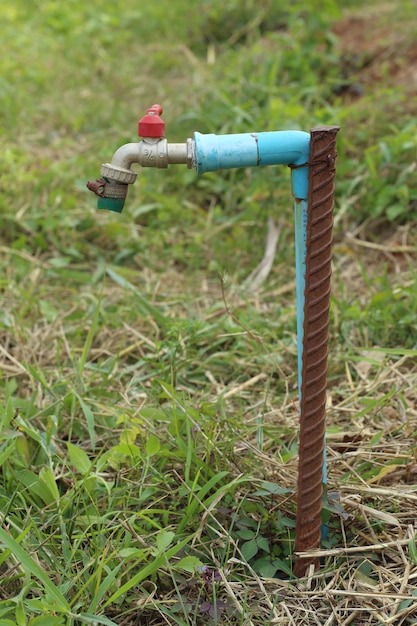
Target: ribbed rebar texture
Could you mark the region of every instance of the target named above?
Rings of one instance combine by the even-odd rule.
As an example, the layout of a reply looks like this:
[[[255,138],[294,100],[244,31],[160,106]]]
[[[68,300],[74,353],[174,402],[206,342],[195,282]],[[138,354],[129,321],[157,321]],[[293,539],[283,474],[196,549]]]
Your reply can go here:
[[[325,414],[327,375],[328,338],[330,295],[335,164],[336,152],[335,146],[338,127],[330,126],[311,129],[309,168],[309,184],[306,257],[303,348],[301,391],[297,509],[295,552],[302,552],[320,547],[325,433]],[[319,560],[315,558],[296,558],[294,572],[296,576],[303,576],[312,564],[318,568]]]

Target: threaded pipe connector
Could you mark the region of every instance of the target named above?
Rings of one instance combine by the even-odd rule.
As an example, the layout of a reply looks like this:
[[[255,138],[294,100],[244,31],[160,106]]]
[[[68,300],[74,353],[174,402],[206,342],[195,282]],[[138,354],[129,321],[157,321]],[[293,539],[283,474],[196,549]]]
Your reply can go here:
[[[103,177],[125,185],[134,183],[137,177],[136,173],[130,170],[116,166],[107,163],[102,165],[100,172]]]

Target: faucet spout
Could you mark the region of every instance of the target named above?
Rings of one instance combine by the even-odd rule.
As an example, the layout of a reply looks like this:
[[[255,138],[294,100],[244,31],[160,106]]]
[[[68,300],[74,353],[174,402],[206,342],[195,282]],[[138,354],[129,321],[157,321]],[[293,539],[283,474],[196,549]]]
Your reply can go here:
[[[113,167],[131,171],[131,167],[133,163],[137,162],[138,142],[134,143],[128,143],[123,145],[117,149],[113,156],[111,160],[111,164]]]

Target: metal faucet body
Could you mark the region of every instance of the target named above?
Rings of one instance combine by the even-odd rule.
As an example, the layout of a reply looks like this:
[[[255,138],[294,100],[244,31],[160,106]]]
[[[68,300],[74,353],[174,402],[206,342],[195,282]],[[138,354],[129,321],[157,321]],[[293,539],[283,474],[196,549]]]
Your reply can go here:
[[[186,164],[190,169],[193,164],[193,151],[192,140],[188,140],[184,143],[169,144],[166,138],[144,138],[140,141],[135,143],[129,143],[122,146],[114,153],[109,167],[124,170],[131,170],[132,163],[136,163],[143,167],[167,168],[169,164]]]
[[[335,162],[336,155],[335,144],[338,127],[332,126],[313,129],[309,133],[301,131],[277,131],[220,135],[196,133],[183,144],[169,144],[164,135],[164,122],[159,118],[162,108],[154,104],[139,122],[139,135],[143,139],[137,143],[128,143],[117,149],[110,162],[101,166],[101,179],[88,183],[87,187],[99,196],[98,207],[121,212],[129,185],[135,182],[137,175],[130,167],[135,163],[145,167],[167,168],[169,164],[183,164],[196,169],[197,174],[239,167],[260,167],[283,164],[291,167],[291,183],[294,200],[297,319],[298,361],[298,382],[300,406],[300,440],[297,502],[296,551],[300,552],[319,547],[320,537],[323,484],[327,482],[325,447],[325,413],[327,370],[327,351],[330,297],[331,247]],[[296,575],[302,575],[310,565],[318,567],[318,559],[299,559],[295,569]]]

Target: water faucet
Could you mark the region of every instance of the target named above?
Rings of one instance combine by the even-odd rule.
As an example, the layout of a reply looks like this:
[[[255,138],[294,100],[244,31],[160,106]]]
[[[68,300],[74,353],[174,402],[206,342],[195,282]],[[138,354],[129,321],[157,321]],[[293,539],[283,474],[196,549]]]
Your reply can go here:
[[[138,122],[138,132],[141,141],[124,145],[115,152],[110,164],[102,164],[101,178],[88,183],[87,187],[98,196],[98,208],[122,212],[129,185],[135,182],[137,175],[131,168],[133,162],[145,167],[167,168],[169,164],[185,164],[188,168],[195,167],[197,174],[238,167],[258,167],[283,164],[291,168],[291,182],[294,201],[298,361],[298,380],[300,403],[299,465],[297,496],[297,515],[295,551],[302,556],[295,564],[295,575],[303,575],[310,565],[317,567],[320,561],[314,556],[303,557],[302,553],[319,547],[321,534],[321,520],[323,485],[326,481],[325,432],[328,333],[330,300],[331,252],[333,217],[337,126],[323,126],[311,129],[310,133],[299,131],[272,131],[221,135],[196,133],[183,144],[169,144],[165,137],[165,124],[161,118],[162,106],[154,104]]]
[[[143,167],[167,168],[169,164],[184,164],[190,169],[194,164],[194,143],[192,139],[187,139],[186,143],[168,143],[165,137],[165,123],[160,117],[163,110],[160,105],[156,104],[147,110],[145,115],[138,121],[138,136],[142,139],[138,142],[126,144],[117,149],[112,158],[111,163],[106,163],[101,166],[101,178],[87,183],[87,187],[98,196],[97,208],[110,210],[120,213],[123,209],[129,186],[135,182],[137,175],[131,168],[132,164],[136,163]]]

